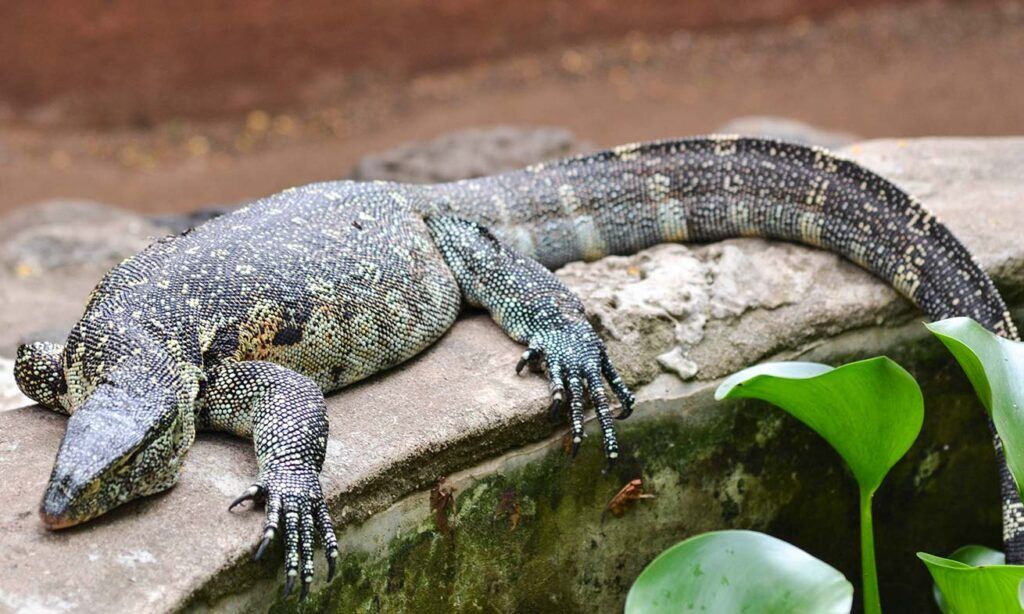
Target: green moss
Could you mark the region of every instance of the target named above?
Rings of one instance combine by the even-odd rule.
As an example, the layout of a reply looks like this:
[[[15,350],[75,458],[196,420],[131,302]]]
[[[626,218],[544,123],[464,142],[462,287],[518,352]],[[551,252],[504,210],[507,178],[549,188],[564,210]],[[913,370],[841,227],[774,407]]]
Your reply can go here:
[[[607,475],[600,474],[603,463],[598,434],[594,431],[574,463],[557,441],[516,468],[484,476],[457,493],[449,533],[439,531],[424,497],[414,510],[405,505],[382,513],[402,515],[406,526],[382,548],[347,549],[340,561],[338,579],[314,593],[301,610],[325,612],[580,612],[620,610],[629,586],[645,565],[662,550],[691,535],[720,528],[751,528],[770,532],[831,563],[852,578],[859,577],[855,489],[852,479],[828,445],[781,411],[756,402],[714,404],[710,399],[691,408],[619,423],[626,459]],[[926,420],[922,437],[877,493],[875,510],[883,602],[894,611],[922,611],[930,607],[930,579],[913,557],[914,550],[944,553],[965,543],[999,544],[999,508],[994,462],[978,404],[955,366],[919,349],[912,349],[926,396]],[[638,502],[619,519],[604,512],[607,503],[624,484],[638,476],[657,498]],[[269,571],[256,567],[258,579],[237,577],[236,591],[258,580],[268,593],[278,585],[262,580]],[[297,600],[273,602],[271,612],[298,611]],[[346,529],[357,539],[364,526]],[[206,604],[223,594],[210,592]]]

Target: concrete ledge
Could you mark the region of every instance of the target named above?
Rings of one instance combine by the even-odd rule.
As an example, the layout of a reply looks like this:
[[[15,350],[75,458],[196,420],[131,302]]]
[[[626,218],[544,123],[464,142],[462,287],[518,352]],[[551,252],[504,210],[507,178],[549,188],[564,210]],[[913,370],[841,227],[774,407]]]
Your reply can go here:
[[[705,452],[745,437],[767,442],[765,450],[783,450],[790,434],[802,445],[814,445],[796,430],[755,419],[750,429],[707,427],[743,411],[709,402],[715,379],[747,364],[775,356],[803,355],[833,358],[886,351],[915,364],[939,365],[906,303],[873,277],[827,253],[791,245],[754,240],[735,240],[701,247],[660,246],[636,256],[568,266],[560,273],[582,296],[630,381],[639,386],[643,412],[622,429],[626,444],[640,451],[651,420],[672,426],[673,437],[708,436],[689,445]],[[80,528],[53,534],[44,531],[34,515],[62,432],[64,418],[36,407],[0,413],[0,496],[6,502],[0,514],[0,606],[12,609],[101,611],[115,609],[171,610],[185,606],[268,606],[280,579],[279,556],[259,566],[247,561],[258,539],[263,512],[227,513],[227,503],[248,485],[256,469],[250,443],[217,436],[202,435],[191,453],[178,488],[135,503]],[[624,473],[598,478],[594,437],[577,466],[556,462],[561,432],[543,421],[547,388],[540,377],[515,377],[513,366],[521,351],[481,314],[464,317],[436,346],[408,364],[329,398],[331,433],[323,480],[335,517],[342,529],[342,541],[387,544],[426,516],[421,493],[376,518],[368,519],[443,477],[457,472],[456,488],[468,489],[467,477],[510,474],[544,462],[561,467],[544,479],[564,482],[564,495],[580,494],[571,510],[584,510],[591,525],[631,470],[657,482],[670,474],[648,475],[644,457],[625,464]],[[846,153],[919,195],[968,245],[1011,297],[1020,299],[1024,286],[1024,249],[1013,230],[1024,227],[1024,139],[925,139],[912,141],[877,141],[852,146]],[[707,530],[730,522],[772,527],[783,509],[794,504],[780,481],[764,492],[763,503],[745,508],[730,494],[711,507],[703,487],[678,500],[686,531]],[[343,585],[370,554],[345,562],[349,571],[327,588],[319,576],[315,588],[323,604],[342,604]],[[732,476],[735,491],[745,471],[715,463],[704,470]],[[974,523],[984,533],[999,521],[995,506]],[[967,462],[965,470],[983,487],[989,468]],[[603,545],[612,559],[631,545],[612,539]],[[968,426],[945,423],[946,433],[965,429],[976,443],[985,439]],[[633,568],[621,570],[617,591],[629,586]],[[568,609],[579,592],[566,587],[561,601]],[[925,454],[909,475],[910,484],[928,460]],[[735,514],[722,516],[728,500],[740,506]],[[610,605],[617,597],[612,587],[601,593]],[[879,518],[896,513],[880,505]],[[397,515],[402,506],[419,511]],[[678,536],[670,531],[652,542]],[[1,280],[16,289],[15,278]]]

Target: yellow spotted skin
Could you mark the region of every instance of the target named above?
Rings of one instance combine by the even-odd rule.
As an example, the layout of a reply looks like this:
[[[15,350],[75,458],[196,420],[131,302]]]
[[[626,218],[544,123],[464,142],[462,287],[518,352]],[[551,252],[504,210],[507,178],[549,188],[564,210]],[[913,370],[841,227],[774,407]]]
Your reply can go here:
[[[1016,338],[1016,329],[996,288],[959,241],[914,199],[878,175],[824,151],[775,141],[734,137],[712,137],[626,145],[602,153],[538,165],[513,173],[432,186],[337,181],[295,188],[252,203],[179,236],[162,240],[112,270],[99,284],[65,346],[28,346],[20,352],[15,372],[21,389],[39,402],[72,415],[41,510],[44,522],[56,528],[91,518],[123,502],[172,485],[197,428],[221,429],[255,439],[260,478],[242,498],[268,502],[263,547],[278,532],[284,533],[289,587],[300,575],[304,593],[312,576],[311,542],[315,529],[327,540],[331,564],[337,551],[318,479],[328,432],[322,395],[399,363],[427,347],[452,325],[463,302],[483,306],[512,338],[528,346],[519,365],[547,369],[554,415],[567,405],[575,446],[582,441],[584,396],[594,403],[609,463],[620,455],[606,385],[623,406],[619,417],[629,416],[634,400],[587,320],[581,302],[549,271],[571,261],[632,253],[658,243],[758,236],[800,242],[837,252],[884,278],[934,319],[957,315],[970,316],[1004,337]],[[1010,560],[1024,556],[1024,514],[1005,464],[1003,473],[1006,550]]]

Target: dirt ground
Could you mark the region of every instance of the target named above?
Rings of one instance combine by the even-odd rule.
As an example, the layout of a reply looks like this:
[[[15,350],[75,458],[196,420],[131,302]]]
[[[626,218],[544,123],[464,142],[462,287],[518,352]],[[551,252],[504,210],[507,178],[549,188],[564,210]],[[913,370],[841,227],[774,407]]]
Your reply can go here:
[[[708,132],[736,116],[781,115],[864,136],[1001,135],[1024,132],[1024,1],[994,3],[934,2],[843,11],[820,19],[801,18],[771,25],[652,36],[637,34],[593,44],[565,47],[433,72],[402,80],[368,76],[329,87],[299,108],[275,114],[256,109],[233,119],[168,121],[149,128],[100,129],[43,127],[8,120],[0,125],[0,212],[52,197],[88,198],[148,212],[180,211],[259,196],[296,184],[344,176],[362,155],[466,126],[513,124],[565,126],[598,145]]]

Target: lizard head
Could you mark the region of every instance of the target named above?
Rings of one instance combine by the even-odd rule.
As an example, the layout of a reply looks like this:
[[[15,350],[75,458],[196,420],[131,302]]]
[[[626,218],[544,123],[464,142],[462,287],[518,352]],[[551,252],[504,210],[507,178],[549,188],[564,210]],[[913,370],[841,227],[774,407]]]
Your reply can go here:
[[[40,509],[40,518],[49,529],[59,529],[75,525],[100,515],[127,501],[167,489],[176,483],[183,458],[195,435],[191,411],[181,411],[176,394],[156,387],[150,389],[126,388],[109,382],[98,385],[82,405],[69,419]]]

